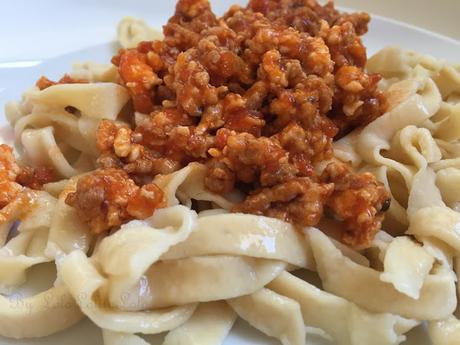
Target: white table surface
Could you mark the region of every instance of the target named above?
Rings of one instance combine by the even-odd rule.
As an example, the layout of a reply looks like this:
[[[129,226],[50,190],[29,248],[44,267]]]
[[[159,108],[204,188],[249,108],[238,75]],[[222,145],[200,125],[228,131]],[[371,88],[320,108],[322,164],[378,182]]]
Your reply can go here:
[[[115,27],[119,20],[126,15],[141,17],[152,23],[162,23],[165,19],[158,17],[157,7],[168,7],[173,8],[175,0],[65,0],[5,0],[0,2],[0,67],[8,67],[10,62],[41,60],[112,40],[115,36]],[[338,5],[355,8],[405,21],[455,38],[460,40],[460,27],[458,23],[458,17],[460,13],[460,0],[335,0]],[[235,2],[245,3],[247,0],[235,0]]]

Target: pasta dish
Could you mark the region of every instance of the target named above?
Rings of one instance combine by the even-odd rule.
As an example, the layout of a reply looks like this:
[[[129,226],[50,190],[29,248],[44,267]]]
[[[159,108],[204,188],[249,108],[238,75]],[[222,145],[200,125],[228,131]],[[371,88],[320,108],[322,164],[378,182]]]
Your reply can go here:
[[[43,337],[68,328],[86,316],[101,329],[105,345],[148,344],[143,335],[167,332],[163,345],[197,344],[220,345],[238,317],[285,345],[307,345],[312,329],[339,345],[395,345],[403,342],[411,328],[425,326],[434,345],[460,344],[460,322],[455,315],[457,307],[460,237],[460,66],[396,47],[386,47],[368,59],[361,37],[367,32],[370,16],[365,13],[339,13],[331,2],[321,6],[314,0],[250,0],[246,7],[232,5],[222,17],[215,16],[207,0],[181,0],[160,34],[140,20],[126,17],[118,26],[120,49],[109,64],[80,63],[56,82],[43,76],[19,100],[6,103],[5,112],[14,133],[14,146],[0,144],[0,335],[12,338]],[[13,303],[13,293],[26,282],[29,268],[44,263],[54,264],[57,272],[52,288],[23,299],[24,309]],[[319,284],[303,276],[306,270],[319,277]]]

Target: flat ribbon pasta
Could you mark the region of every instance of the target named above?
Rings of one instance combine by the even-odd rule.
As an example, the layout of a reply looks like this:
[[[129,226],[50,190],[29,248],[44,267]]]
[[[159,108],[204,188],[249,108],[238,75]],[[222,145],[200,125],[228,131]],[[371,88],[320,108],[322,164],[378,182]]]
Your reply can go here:
[[[420,298],[420,292],[425,280],[432,268],[435,258],[426,251],[423,247],[416,244],[407,237],[400,236],[394,239],[389,245],[386,251],[384,261],[384,272],[380,275],[380,279],[385,282],[391,283],[397,290],[416,300]]]
[[[459,322],[453,315],[457,304],[456,275],[459,271],[460,177],[460,69],[431,58],[389,47],[369,60],[367,70],[384,75],[380,87],[387,92],[389,107],[385,114],[363,128],[357,129],[334,144],[336,158],[351,163],[356,170],[373,172],[391,192],[392,202],[384,228],[368,247],[358,252],[330,238],[341,224],[334,220],[323,220],[319,225],[323,232],[315,228],[300,229],[280,220],[254,215],[231,213],[233,206],[244,198],[242,193],[219,195],[205,189],[206,165],[194,162],[171,174],[154,176],[154,182],[165,192],[166,206],[144,221],[134,220],[95,238],[73,208],[65,203],[68,193],[75,190],[77,175],[95,169],[97,129],[102,119],[121,120],[130,108],[128,91],[119,82],[118,70],[113,66],[88,63],[75,65],[71,76],[91,83],[57,84],[40,91],[34,87],[24,94],[22,101],[7,105],[7,117],[15,129],[16,141],[26,162],[34,166],[48,165],[64,180],[44,186],[44,192],[34,192],[34,207],[23,212],[19,201],[1,210],[0,234],[0,334],[17,338],[47,335],[69,326],[85,315],[102,328],[105,345],[148,345],[139,334],[153,334],[169,331],[162,345],[198,344],[218,345],[223,342],[238,315],[263,332],[287,345],[305,345],[306,327],[316,327],[327,333],[340,345],[396,345],[405,340],[404,334],[423,320],[428,320],[430,334],[436,345],[458,343]],[[25,280],[28,267],[55,260],[59,277],[51,289],[20,301],[22,308],[14,308],[14,298],[5,296]],[[128,18],[119,25],[119,39],[123,47],[134,47],[139,41],[158,37],[144,22]],[[318,272],[324,291],[288,272],[301,268]],[[10,239],[10,228],[21,218],[17,236]],[[134,120],[138,124],[149,115],[136,113]],[[66,309],[61,308],[54,301],[65,301]],[[324,167],[324,162],[314,167],[318,172]],[[199,214],[192,210],[198,204]]]
[[[450,207],[453,208],[457,206],[459,202],[460,188],[460,169],[454,168],[447,168],[439,170],[436,174],[436,185],[439,189],[441,193],[443,201]]]
[[[180,345],[184,344],[193,345],[221,345],[228,334],[236,319],[236,314],[225,302],[221,301],[213,302],[201,303],[189,320],[177,328],[168,333],[162,345]]]
[[[453,345],[457,344],[460,337],[460,321],[453,316],[452,316],[444,320],[430,321],[428,328],[428,332],[433,345]]]
[[[112,64],[102,64],[90,61],[83,63],[77,63],[73,64],[72,69],[70,76],[75,79],[86,80],[92,83],[98,82],[102,82],[117,83],[119,78],[118,69]]]
[[[394,46],[388,46],[379,51],[379,52],[368,59],[366,66],[367,70],[372,73],[380,73],[384,78],[389,79],[394,78],[399,80],[404,79],[410,79],[413,75],[413,69],[418,66],[421,66],[428,71],[430,75],[437,75],[443,66],[443,62],[430,56],[424,55],[408,50],[402,50],[401,48]]]
[[[52,126],[39,129],[28,129],[23,132],[21,138],[21,142],[31,163],[37,166],[50,166],[61,176],[67,178],[80,174],[91,169],[93,165],[89,162],[82,161],[81,164],[77,164],[73,165],[64,155],[61,149],[55,141],[54,130]]]
[[[119,309],[131,310],[148,309],[188,303],[222,300],[252,293],[260,289],[272,280],[286,268],[286,264],[279,261],[233,256],[213,255],[160,262],[152,266],[134,288],[124,293],[119,300],[111,300]],[[173,280],[175,285],[170,285]]]
[[[0,291],[4,292],[8,292],[22,284],[26,281],[26,271],[32,266],[37,264],[46,262],[51,260],[44,253],[49,229],[56,200],[45,193],[38,193],[32,210],[18,227],[18,235],[14,237],[3,246],[0,250]]]
[[[342,139],[335,143],[334,151],[337,158],[352,162],[355,166],[363,160],[372,164],[381,165],[394,164],[394,162],[390,162],[380,154],[381,150],[386,150],[390,148],[389,142],[396,132],[404,128],[409,125],[417,125],[429,118],[439,110],[442,101],[441,96],[435,84],[430,78],[421,79],[405,80],[395,84],[388,89],[390,106],[391,110],[386,113],[365,127],[363,130],[352,135],[357,137],[352,140],[356,144],[351,147],[349,139]],[[392,94],[396,99],[392,100]],[[391,109],[391,104],[395,105]]]
[[[68,287],[69,291],[76,301],[83,313],[101,328],[123,333],[137,333],[154,334],[173,329],[184,323],[193,313],[196,307],[196,304],[175,307],[142,312],[128,312],[115,310],[105,306],[98,298],[96,292],[104,285],[105,281],[104,277],[100,275],[82,251],[74,251],[67,256],[60,262],[59,275],[65,285]]]
[[[118,41],[123,48],[135,48],[140,42],[145,41],[151,41],[160,39],[163,37],[162,33],[156,30],[151,28],[146,24],[144,20],[131,17],[124,17],[118,25],[117,31],[117,35]]]
[[[414,213],[411,223],[407,232],[421,238],[426,237],[433,237],[441,240],[456,250],[457,252],[460,251],[460,236],[459,231],[460,217],[460,213],[454,211],[446,207],[439,207],[429,207],[423,208]]]
[[[80,250],[87,253],[93,240],[88,229],[88,225],[81,220],[75,209],[66,204],[65,200],[69,192],[74,191],[76,183],[76,179],[72,179],[66,183],[66,188],[60,193],[53,212],[54,214],[51,221],[47,244],[45,251],[46,255],[50,257],[59,257],[75,250]]]
[[[196,213],[183,206],[172,206],[174,207],[158,210],[150,219],[143,221],[132,221],[124,225],[114,234],[102,240],[93,258],[99,265],[102,271],[108,278],[109,299],[112,305],[123,306],[123,295],[130,289],[136,285],[148,268],[158,260],[160,256],[173,245],[183,241],[189,236],[196,222]]]
[[[284,272],[267,286],[280,294],[298,301],[306,325],[322,329],[331,336],[338,345],[394,345],[406,340],[403,334],[417,325],[416,321],[403,318],[399,316],[386,313],[382,314],[373,314],[342,298],[321,290],[305,281],[287,272]]]
[[[72,325],[82,318],[80,310],[65,286],[57,284],[52,288],[27,298],[13,298],[0,295],[0,335],[15,338],[39,337],[55,333]],[[18,227],[18,234],[7,242],[0,250],[0,285],[3,292],[9,291],[26,281],[26,271],[34,265],[54,260],[54,256],[46,253],[46,248],[50,239],[50,228],[55,216],[56,199],[45,192],[36,192],[35,200],[31,211],[27,214]]]
[[[441,319],[450,315],[455,309],[457,301],[455,287],[455,277],[450,269],[442,266],[436,268],[433,273],[426,277],[420,292],[420,298],[415,300],[396,290],[393,285],[382,281],[380,277],[381,273],[370,268],[361,266],[344,257],[328,238],[318,230],[312,228],[308,233],[312,246],[315,259],[317,263],[317,268],[325,290],[331,292],[371,311],[378,312],[389,312],[408,318],[427,320]],[[378,300],[374,296],[379,296]]]
[[[185,323],[169,332],[164,340],[163,345],[180,345],[184,344],[195,345],[220,345],[229,332],[237,316],[230,307],[224,302],[210,302],[208,303],[202,303],[198,306],[193,314]],[[149,345],[146,341],[138,336],[131,334],[116,332],[104,329],[103,336],[105,345]]]
[[[129,100],[129,95],[125,88],[113,82],[96,82],[92,83],[58,84],[39,91],[36,87],[25,92],[21,103],[11,103],[6,106],[6,117],[14,127],[14,132],[19,149],[24,151],[27,164],[34,166],[48,166],[54,169],[59,177],[69,178],[90,170],[94,169],[96,159],[99,153],[96,148],[96,133],[99,122],[103,119],[115,120]],[[91,74],[92,79],[117,79],[116,75],[111,77],[105,76],[102,71]],[[86,69],[88,75],[92,67],[86,66],[79,69]]]
[[[56,333],[71,326],[81,319],[83,315],[65,286],[58,286],[31,297],[18,300],[9,299],[0,295],[0,335],[12,338],[24,338],[41,337]]]
[[[246,320],[253,326],[269,336],[275,337],[279,339],[283,345],[301,345],[305,344],[305,329],[302,314],[300,308],[299,303],[287,297],[278,294],[268,289],[262,289],[252,294],[232,299],[227,301],[240,317]]]
[[[38,91],[30,95],[31,102],[62,108],[71,106],[81,111],[82,115],[90,118],[115,120],[123,107],[129,101],[129,95],[125,88],[115,83],[90,83],[60,84],[51,86],[41,91]]]
[[[231,209],[234,204],[229,198],[226,198],[218,194],[210,192],[204,187],[204,179],[207,169],[203,164],[197,163],[190,163],[190,164],[176,172],[168,175],[159,175],[155,177],[154,181],[165,193],[168,207],[181,203],[191,208],[192,199],[196,200],[213,202],[220,207],[227,210]],[[238,201],[239,197],[238,195],[233,195],[234,201]]]
[[[283,261],[299,267],[313,269],[315,266],[313,256],[309,246],[295,227],[285,222],[272,218],[243,214],[218,214],[198,218],[196,227],[187,240],[174,246],[160,258],[164,260],[172,260],[196,256],[221,254],[226,255],[246,256]]]

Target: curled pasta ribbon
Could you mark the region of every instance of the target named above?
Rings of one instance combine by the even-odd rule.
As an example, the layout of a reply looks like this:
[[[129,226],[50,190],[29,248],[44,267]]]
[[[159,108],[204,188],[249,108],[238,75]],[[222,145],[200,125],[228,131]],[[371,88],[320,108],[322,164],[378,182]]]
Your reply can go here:
[[[457,252],[460,251],[460,236],[458,233],[458,229],[460,222],[460,213],[454,211],[446,207],[427,207],[419,210],[414,214],[409,228],[408,233],[421,238],[432,237],[439,239],[456,250]]]
[[[37,193],[32,207],[32,211],[27,214],[24,219],[18,227],[18,234],[4,245],[0,250],[0,292],[10,292],[15,288],[26,282],[26,270],[36,264],[47,262],[53,260],[44,254],[44,247],[46,246],[52,214],[56,200],[52,197],[43,192]]]
[[[414,76],[414,70],[418,65],[428,72],[428,76],[436,76],[443,67],[443,62],[433,57],[420,54],[394,46],[388,46],[379,51],[377,54],[368,59],[366,67],[369,72],[374,73],[380,73],[385,79],[397,79],[395,80],[409,79]]]
[[[412,89],[407,99],[401,102],[398,101],[396,106],[391,110],[365,127],[360,134],[356,145],[356,149],[359,154],[366,162],[378,165],[392,165],[397,162],[391,162],[381,155],[381,150],[388,150],[390,146],[389,142],[398,130],[402,129],[410,125],[416,125],[421,123],[436,113],[441,104],[441,97],[435,83],[430,79],[425,79],[421,81],[413,80],[403,81],[392,86],[388,92],[399,94],[407,92],[407,88]],[[407,84],[411,83],[413,85],[404,85]]]
[[[363,161],[377,165],[392,165],[397,162],[390,162],[380,154],[382,150],[387,150],[391,147],[390,142],[391,138],[400,130],[410,125],[416,125],[421,123],[436,113],[440,107],[442,101],[441,96],[436,86],[432,80],[426,78],[422,80],[405,80],[397,83],[390,87],[388,91],[390,95],[389,102],[395,106],[389,111],[368,125],[361,131],[355,134],[353,139],[350,147],[350,139],[342,139],[337,142],[334,147],[335,155],[340,159],[344,159],[353,163],[356,165]],[[391,101],[391,94],[394,94],[395,100]]]
[[[74,251],[62,260],[59,271],[59,275],[63,282],[67,287],[83,313],[101,328],[123,333],[137,333],[154,334],[159,333],[173,329],[184,323],[193,313],[196,307],[196,304],[175,307],[142,312],[125,312],[110,308],[110,306],[105,305],[95,293],[104,286],[105,281],[104,277],[99,274],[90,261],[81,251]]]
[[[96,144],[96,132],[99,120],[85,117],[78,117],[63,110],[55,110],[51,112],[43,110],[36,110],[38,111],[23,116],[15,122],[14,130],[17,144],[24,145],[21,139],[25,130],[32,130],[37,131],[49,127],[53,128],[54,141],[63,142],[64,148],[72,148],[93,157],[97,157],[97,150],[95,146],[89,147]]]
[[[449,316],[449,317],[442,320],[438,320],[429,322],[428,327],[428,332],[433,345],[453,345],[457,343],[460,336],[460,320],[453,315]],[[460,259],[456,257],[455,262],[455,268],[458,277],[460,270]],[[458,284],[456,288],[460,291]]]
[[[160,259],[165,260],[173,260],[206,255],[223,255],[246,256],[283,261],[295,266],[314,270],[315,265],[311,249],[309,245],[292,225],[273,218],[242,214],[218,214],[199,218],[195,229],[190,235],[187,240],[172,247]]]
[[[87,224],[82,221],[75,209],[66,204],[65,200],[69,192],[74,191],[76,183],[76,179],[72,179],[66,182],[64,189],[59,195],[53,211],[53,216],[51,220],[47,243],[45,249],[45,253],[48,257],[59,258],[75,250],[79,250],[87,254],[93,241]]]
[[[457,301],[455,283],[456,279],[450,268],[441,266],[435,268],[433,272],[424,279],[424,283],[420,290],[418,299],[414,299],[396,290],[392,284],[380,280],[381,273],[371,268],[361,266],[344,257],[326,236],[318,230],[313,229],[308,232],[317,264],[317,268],[325,290],[333,293],[374,312],[388,312],[400,315],[404,317],[425,320],[433,320],[445,318],[455,310]],[[346,277],[355,277],[352,280]],[[375,298],[376,294],[379,298]]]
[[[460,102],[455,103],[451,104],[444,102],[437,116],[441,119],[437,125],[434,129],[434,136],[447,142],[451,142],[460,139]]]
[[[70,75],[73,79],[86,80],[92,83],[103,82],[113,83],[117,83],[119,78],[118,69],[112,64],[101,64],[94,62],[89,61],[84,63],[75,63],[72,67],[72,71]]]
[[[258,329],[267,335],[275,337],[279,339],[283,345],[301,345],[305,344],[305,328],[299,303],[287,297],[278,294],[268,289],[262,289],[257,292],[250,295],[240,297],[233,299],[227,301],[240,317],[246,320],[254,327]],[[265,315],[270,315],[270,317],[262,317]]]
[[[193,314],[185,323],[169,332],[164,340],[163,345],[178,345],[187,344],[214,345],[221,344],[228,334],[236,318],[236,314],[224,301],[203,303],[198,306]],[[107,330],[103,330],[104,345],[148,345],[147,342],[138,336],[131,334],[115,332]]]
[[[436,184],[440,191],[442,196],[442,198],[449,207],[453,208],[457,206],[459,201],[458,195],[460,195],[460,169],[454,168],[446,168],[438,171],[436,175]]]
[[[394,136],[392,140],[391,146],[388,152],[388,156],[395,160],[406,164],[413,165],[418,169],[423,169],[430,163],[436,162],[441,160],[442,156],[441,152],[429,130],[425,128],[418,128],[415,126],[411,125],[404,128],[396,134]]]
[[[118,25],[117,31],[118,41],[122,47],[126,49],[131,48],[135,48],[140,42],[145,41],[150,41],[157,40],[162,38],[162,34],[158,31],[151,28],[146,24],[144,20],[131,17],[124,17]]]
[[[417,321],[386,313],[374,314],[342,298],[321,290],[305,281],[287,272],[284,272],[269,284],[268,288],[282,295],[293,299],[299,303],[304,322],[308,325],[322,329],[330,335],[338,345],[369,344],[383,345],[398,344],[406,339],[404,334],[417,325]]]
[[[72,297],[65,286],[58,286],[31,297],[22,299],[10,299],[0,295],[0,333],[2,336],[19,339],[24,338],[28,338],[41,337],[56,333],[73,325],[82,318],[82,314]]]
[[[40,166],[50,166],[63,177],[68,178],[92,169],[93,165],[90,161],[80,161],[79,164],[71,164],[60,148],[55,139],[54,131],[53,127],[45,127],[38,129],[28,129],[23,132],[21,138],[21,142],[29,160],[33,165]]]
[[[236,319],[236,313],[223,301],[216,301],[218,302],[201,303],[189,320],[177,328],[168,333],[162,345],[200,344],[201,345],[213,345],[222,343],[232,327]]]
[[[113,296],[112,304],[123,310],[132,310],[158,308],[179,304],[180,305],[190,303],[223,300],[253,293],[260,289],[272,280],[286,268],[286,263],[277,261],[231,256],[215,255],[160,262],[152,266],[146,273],[144,278],[137,283],[139,284],[127,291],[121,296]],[[148,292],[142,293],[144,288],[148,286]],[[172,281],[176,283],[171,287]],[[228,284],[229,279],[233,284]]]
[[[427,252],[424,248],[416,244],[407,237],[400,236],[394,239],[387,248],[384,260],[384,272],[380,275],[380,280],[390,283],[400,292],[416,300],[420,298],[420,291],[434,263],[434,257]]]
[[[240,201],[242,196],[235,194],[224,197],[218,194],[210,192],[204,187],[204,179],[207,169],[203,164],[197,163],[191,163],[184,168],[174,173],[166,175],[159,175],[155,177],[154,182],[164,191],[168,206],[178,205],[180,203],[189,207],[191,207],[192,199],[196,200],[212,202],[223,209],[231,209],[235,202]]]
[[[123,107],[129,101],[129,96],[127,91],[124,87],[114,83],[102,83],[64,84],[60,84],[51,86],[41,91],[38,91],[31,94],[31,102],[36,102],[40,104],[56,107],[64,108],[68,106],[71,106],[79,110],[86,116],[91,118],[115,120]]]
[[[100,82],[96,83],[72,84],[60,84],[51,86],[41,91],[36,88],[26,91],[20,104],[9,104],[6,108],[6,115],[13,127],[18,147],[25,153],[26,163],[33,166],[41,166],[45,165],[53,168],[59,177],[69,178],[90,170],[94,169],[98,153],[96,147],[96,132],[100,119],[107,119],[115,120],[130,98],[124,87],[111,82]],[[76,114],[67,112],[68,106],[75,109],[80,113]]]
[[[182,205],[159,210],[149,219],[145,221],[132,221],[124,225],[113,235],[103,239],[94,255],[94,260],[98,263],[101,270],[108,278],[109,296],[112,305],[123,306],[126,292],[135,287],[145,272],[172,246],[187,239],[196,223],[196,213]]]
[[[460,67],[447,64],[445,64],[434,78],[435,81],[438,86],[441,93],[444,99],[448,99],[451,95],[460,92]]]
[[[56,284],[52,288],[33,296],[25,298],[19,298],[0,296],[0,335],[15,338],[40,337],[55,333],[72,325],[82,318],[82,313],[65,286]],[[47,253],[46,249],[50,242],[50,235],[52,231],[56,208],[57,200],[45,192],[37,192],[31,209],[20,223],[17,230],[18,234],[7,242],[0,250],[0,287],[2,292],[10,292],[26,281],[26,271],[31,267],[37,264],[52,261],[56,259],[54,255]],[[64,238],[55,238],[55,244],[60,244]]]

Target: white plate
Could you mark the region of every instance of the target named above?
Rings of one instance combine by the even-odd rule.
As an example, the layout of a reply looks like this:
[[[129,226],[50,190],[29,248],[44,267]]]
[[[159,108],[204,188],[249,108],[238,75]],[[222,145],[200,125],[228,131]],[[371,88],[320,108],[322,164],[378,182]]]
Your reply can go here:
[[[386,45],[397,45],[448,60],[455,63],[460,63],[460,42],[417,28],[385,18],[374,16],[369,32],[364,39],[368,50],[371,55]],[[91,60],[106,64],[116,49],[115,43],[94,46],[55,58],[49,59],[38,65],[28,68],[0,68],[0,125],[5,125],[3,105],[7,100],[19,98],[24,89],[30,86],[42,75],[46,75],[52,79],[57,78],[70,69],[73,62]],[[73,345],[81,344],[83,338],[86,345],[102,344],[102,339],[99,329],[86,320],[68,330],[46,338],[29,340],[13,340],[0,338],[0,345],[26,344]],[[239,320],[224,344],[229,345],[275,345],[279,343],[275,340],[266,337]],[[134,9],[124,14],[141,14],[151,6],[146,18],[152,26],[161,27],[173,11],[174,2],[170,0],[161,2],[139,1],[135,2],[143,5],[142,10]],[[73,4],[72,12],[73,18],[86,15],[86,24],[94,20],[93,29],[98,21],[97,14],[101,15],[101,6],[111,6],[111,1],[94,2],[94,7],[99,10],[86,12],[85,3],[77,5]],[[426,334],[422,328],[412,331],[405,345],[429,345]],[[215,8],[220,13],[231,4],[237,2],[244,3],[244,0],[214,0]],[[39,267],[31,271],[31,276],[38,280],[43,280],[43,267]],[[331,344],[311,335],[308,343],[315,345]],[[35,45],[40,42],[41,36],[40,31],[35,31],[30,34]],[[34,51],[39,55],[21,56],[21,60],[40,58],[39,50]],[[113,37],[115,34],[108,34],[109,28],[105,27],[98,31],[104,33],[103,37]],[[57,23],[54,30],[58,31],[61,26],[64,31],[68,22]],[[161,338],[150,339],[152,344],[161,344]],[[90,33],[89,26],[84,26],[82,33]],[[127,6],[128,1],[124,5],[118,4],[118,14],[122,6]],[[94,42],[94,38],[88,38],[88,42]],[[71,5],[67,3],[67,11]],[[63,50],[70,48],[62,46]]]

